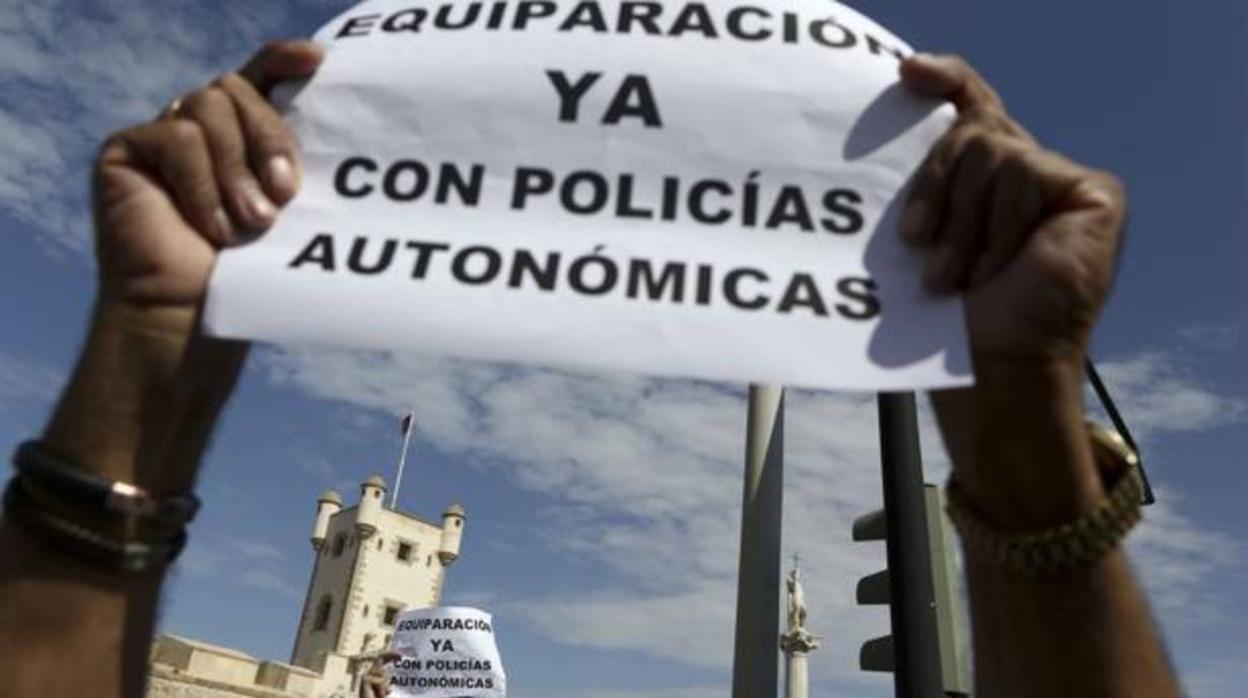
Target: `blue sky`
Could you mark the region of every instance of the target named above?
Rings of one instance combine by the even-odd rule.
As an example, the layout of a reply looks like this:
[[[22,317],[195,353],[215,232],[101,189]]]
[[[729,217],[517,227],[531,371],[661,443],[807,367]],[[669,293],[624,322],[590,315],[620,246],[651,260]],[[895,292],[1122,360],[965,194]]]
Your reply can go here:
[[[269,347],[257,349],[205,463],[200,487],[207,504],[168,594],[162,628],[283,660],[288,654],[312,557],[307,541],[315,495],[331,485],[354,497],[354,484],[375,470],[392,478],[400,413],[414,403],[421,417],[401,504],[429,516],[460,500],[470,516],[462,557],[452,570],[446,601],[486,606],[495,612],[514,695],[562,698],[698,698],[725,695],[729,676],[744,407],[743,387],[615,375],[595,376],[413,356]],[[1119,173],[1131,192],[1131,222],[1122,275],[1095,339],[1094,352],[1143,446],[1160,501],[1130,543],[1168,637],[1171,652],[1193,695],[1232,697],[1248,678],[1246,522],[1241,499],[1248,493],[1248,375],[1244,361],[1248,89],[1245,5],[1238,2],[875,2],[855,5],[920,48],[962,52],[992,80],[1015,115],[1044,142],[1078,159]],[[0,283],[0,448],[38,430],[74,356],[94,291],[86,187],[94,146],[108,131],[150,116],[169,100],[242,61],[264,39],[308,34],[347,3],[277,0],[261,3],[163,1],[0,3],[0,225],[5,243]],[[785,549],[803,554],[813,628],[827,640],[811,660],[815,695],[884,696],[890,680],[856,671],[857,643],[888,630],[885,611],[851,604],[854,580],[883,564],[882,549],[849,543],[848,522],[880,502],[872,402],[862,396],[796,393],[789,403]],[[929,480],[943,477],[944,457],[928,429]]]

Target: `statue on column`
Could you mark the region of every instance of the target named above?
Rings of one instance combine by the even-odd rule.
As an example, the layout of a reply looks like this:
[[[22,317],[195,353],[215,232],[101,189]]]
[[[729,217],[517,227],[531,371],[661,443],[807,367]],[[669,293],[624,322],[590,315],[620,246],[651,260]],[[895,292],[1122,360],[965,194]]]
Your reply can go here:
[[[788,609],[787,628],[789,632],[805,629],[807,613],[804,597],[804,592],[800,579],[800,573],[798,568],[794,567],[790,572],[787,579],[788,603]]]
[[[786,632],[781,638],[781,647],[787,654],[798,653],[807,653],[819,647],[819,638],[811,634],[806,626],[807,618],[807,609],[805,601],[804,591],[801,581],[799,568],[795,558],[795,563],[786,580],[787,592],[787,625]]]

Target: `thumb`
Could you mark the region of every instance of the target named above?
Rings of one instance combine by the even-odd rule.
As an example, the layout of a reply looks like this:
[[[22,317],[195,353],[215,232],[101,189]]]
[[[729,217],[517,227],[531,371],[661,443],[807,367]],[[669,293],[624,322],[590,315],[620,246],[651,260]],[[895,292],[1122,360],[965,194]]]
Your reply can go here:
[[[961,113],[974,109],[1005,111],[998,93],[965,60],[957,56],[918,53],[905,59],[900,66],[900,73],[903,83],[914,92],[922,96],[950,100]]]
[[[316,71],[324,57],[324,49],[312,40],[286,40],[271,42],[250,58],[238,72],[262,94],[266,95],[273,86],[284,81],[309,77]]]

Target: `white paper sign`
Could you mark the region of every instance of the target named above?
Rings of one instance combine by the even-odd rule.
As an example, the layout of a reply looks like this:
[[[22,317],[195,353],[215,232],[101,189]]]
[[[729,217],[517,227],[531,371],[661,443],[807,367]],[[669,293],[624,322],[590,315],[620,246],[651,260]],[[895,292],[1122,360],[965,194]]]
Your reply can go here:
[[[391,647],[401,656],[389,668],[390,697],[395,698],[505,698],[505,672],[495,642],[492,615],[481,610],[465,607],[440,607],[407,610],[399,614]]]
[[[910,96],[898,83],[898,61],[910,49],[872,21],[835,1],[759,0],[748,2],[438,2],[372,0],[355,6],[317,32],[329,55],[315,78],[293,97],[287,111],[305,154],[304,187],[272,231],[255,243],[220,256],[204,318],[210,332],[225,336],[423,351],[474,358],[825,388],[876,390],[960,385],[971,381],[960,301],[931,299],[920,287],[920,258],[894,235],[903,187],[932,143],[951,123],[952,109]]]

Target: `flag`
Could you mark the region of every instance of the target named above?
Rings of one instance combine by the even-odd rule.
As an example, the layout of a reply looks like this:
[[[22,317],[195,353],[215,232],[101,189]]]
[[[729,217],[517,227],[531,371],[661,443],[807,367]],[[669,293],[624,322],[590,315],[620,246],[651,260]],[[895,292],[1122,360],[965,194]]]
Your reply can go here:
[[[402,418],[401,431],[402,436],[406,439],[410,433],[415,421],[415,417],[414,412],[409,412]]]

